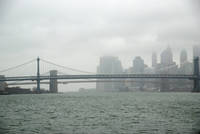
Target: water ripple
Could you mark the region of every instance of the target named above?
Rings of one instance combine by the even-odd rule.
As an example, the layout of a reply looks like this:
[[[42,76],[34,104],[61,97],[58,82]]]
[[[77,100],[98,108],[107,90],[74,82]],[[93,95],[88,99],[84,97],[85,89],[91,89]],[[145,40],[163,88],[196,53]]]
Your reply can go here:
[[[66,134],[64,133],[83,134],[85,133],[90,134],[108,134],[113,133],[117,134],[148,133],[190,133],[194,133],[200,131],[200,98],[199,94],[183,93],[163,93],[165,94],[157,93],[69,93],[67,94],[18,95],[6,96],[0,96],[0,134],[13,134],[17,133],[24,134],[44,134],[48,133],[53,134]]]

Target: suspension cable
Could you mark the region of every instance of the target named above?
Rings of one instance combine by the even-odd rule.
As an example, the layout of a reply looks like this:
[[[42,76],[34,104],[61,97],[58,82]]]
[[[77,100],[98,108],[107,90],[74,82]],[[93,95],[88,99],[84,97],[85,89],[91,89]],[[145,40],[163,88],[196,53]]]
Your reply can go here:
[[[40,76],[44,75],[49,74],[49,71],[45,72],[39,75],[42,75]]]
[[[0,70],[0,73],[6,72],[12,70],[17,69],[15,68],[19,68],[23,66],[31,63],[37,60],[35,59],[28,61],[22,64],[11,67],[10,67],[6,69]]]
[[[47,61],[43,59],[40,60],[42,61],[49,64],[62,68],[76,72],[83,73],[92,74],[96,74],[94,72],[90,72],[77,69],[76,69],[69,67],[64,66],[53,63],[54,62]]]

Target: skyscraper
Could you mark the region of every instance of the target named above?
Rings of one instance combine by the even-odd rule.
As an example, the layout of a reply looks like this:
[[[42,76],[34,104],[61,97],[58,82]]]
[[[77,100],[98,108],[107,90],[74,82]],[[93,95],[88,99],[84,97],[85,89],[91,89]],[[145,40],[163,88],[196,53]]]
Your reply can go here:
[[[117,57],[109,56],[105,56],[100,58],[100,63],[98,67],[97,68],[97,73],[102,74],[111,74],[122,73],[123,71],[122,67],[121,62]],[[97,90],[105,90],[103,91],[112,90],[119,90],[117,89],[121,88],[121,83],[107,82],[97,82],[96,86]]]
[[[161,54],[161,65],[164,66],[169,66],[173,64],[174,64],[173,59],[173,54],[170,47],[166,47],[168,48],[164,50]]]
[[[168,45],[167,49],[166,49],[162,52],[160,56],[161,56],[161,63],[158,69],[158,73],[169,74],[173,74],[177,71],[178,67],[174,61],[173,60],[173,54],[171,49]],[[161,79],[160,88],[161,91],[169,91],[170,87],[170,80],[168,79]]]
[[[187,62],[187,53],[185,49],[181,51],[180,56],[180,64],[181,66],[185,63]]]
[[[140,56],[139,56],[135,57],[135,59],[133,61],[133,73],[143,73],[144,71],[145,66],[144,61]]]
[[[139,56],[135,57],[135,59],[133,61],[133,73],[140,74],[144,73],[145,66],[144,61],[140,56]],[[132,86],[141,89],[139,90],[143,90],[144,84],[144,82],[139,82],[137,83],[132,83]],[[140,80],[142,81],[142,79]]]
[[[152,55],[152,67],[154,67],[154,69],[157,65],[157,54],[154,52]]]

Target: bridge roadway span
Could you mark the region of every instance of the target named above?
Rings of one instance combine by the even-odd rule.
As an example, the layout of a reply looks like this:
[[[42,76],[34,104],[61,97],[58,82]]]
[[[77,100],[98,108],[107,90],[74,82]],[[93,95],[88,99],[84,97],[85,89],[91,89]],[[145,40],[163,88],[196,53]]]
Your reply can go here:
[[[124,80],[115,80],[117,79],[113,80],[114,79],[110,80],[106,79],[108,80],[103,79],[105,80],[74,80],[68,81],[70,80],[64,81],[59,81],[56,83],[61,84],[65,84],[80,83],[92,83],[101,82],[105,83],[109,82],[107,83],[112,82],[122,82],[131,83],[129,82],[136,83],[141,82],[145,83],[160,84],[160,81],[150,80],[132,80],[128,79]],[[34,85],[38,83],[36,82],[23,82],[17,83],[19,82],[15,82],[11,83],[7,83],[7,85],[11,86],[9,85]],[[49,86],[50,82],[47,81],[43,82],[40,82],[40,84],[48,84]],[[176,81],[171,81],[167,83],[173,84],[175,84],[178,82]],[[191,82],[189,81],[185,81],[184,84],[191,84]]]
[[[198,76],[185,74],[97,74],[93,75],[58,75],[53,77],[47,76],[41,76],[40,75],[39,80],[59,79],[127,79],[131,78],[138,79],[145,79],[149,78],[154,79],[188,79],[192,80],[195,79],[199,79]],[[38,77],[36,76],[19,76],[17,77],[7,77],[0,79],[0,81],[28,81],[33,80],[31,81],[38,80]]]

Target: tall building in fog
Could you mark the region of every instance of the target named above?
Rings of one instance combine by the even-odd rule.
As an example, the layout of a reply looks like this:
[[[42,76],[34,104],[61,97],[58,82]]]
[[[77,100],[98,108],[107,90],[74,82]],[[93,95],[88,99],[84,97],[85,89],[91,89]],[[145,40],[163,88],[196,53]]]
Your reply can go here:
[[[180,56],[180,64],[181,66],[185,63],[187,62],[187,53],[185,49],[181,51]]]
[[[145,66],[144,61],[140,56],[139,56],[135,57],[135,59],[133,61],[133,73],[143,73],[144,71]]]
[[[152,67],[154,67],[154,69],[157,65],[157,54],[154,52],[152,55]]]
[[[200,57],[200,45],[196,45],[194,46],[193,47],[193,57]]]
[[[192,63],[188,61],[187,51],[186,50],[182,50],[180,54],[180,65],[179,72],[182,74],[192,74],[193,66],[193,64]]]
[[[173,60],[173,55],[172,51],[170,47],[168,47],[161,53],[160,57],[161,59],[160,63],[157,68],[156,72],[160,74],[173,74],[177,73],[178,67],[174,61]],[[171,86],[170,81],[169,79],[161,79],[160,82],[160,91],[169,91]]]
[[[140,74],[144,73],[145,67],[144,60],[139,56],[135,57],[135,59],[133,61],[133,73]],[[144,84],[144,82],[139,82],[137,83],[132,83],[131,86],[137,88],[135,89],[143,90]],[[142,81],[142,79],[140,80]]]
[[[98,67],[97,68],[97,73],[100,74],[113,74],[122,73],[123,71],[122,67],[121,62],[117,57],[109,56],[105,56],[100,58],[100,63]],[[97,82],[96,88],[98,89],[96,90],[105,90],[103,91],[110,90],[117,90],[121,88],[121,83],[113,82]]]
[[[172,51],[170,47],[166,47],[168,48],[164,50],[161,54],[161,65],[165,66],[169,66],[173,64],[174,63],[173,60],[173,55]]]
[[[100,58],[99,73],[106,74],[121,73],[122,71],[122,67],[121,62],[118,58],[118,57],[109,56],[105,56]]]

